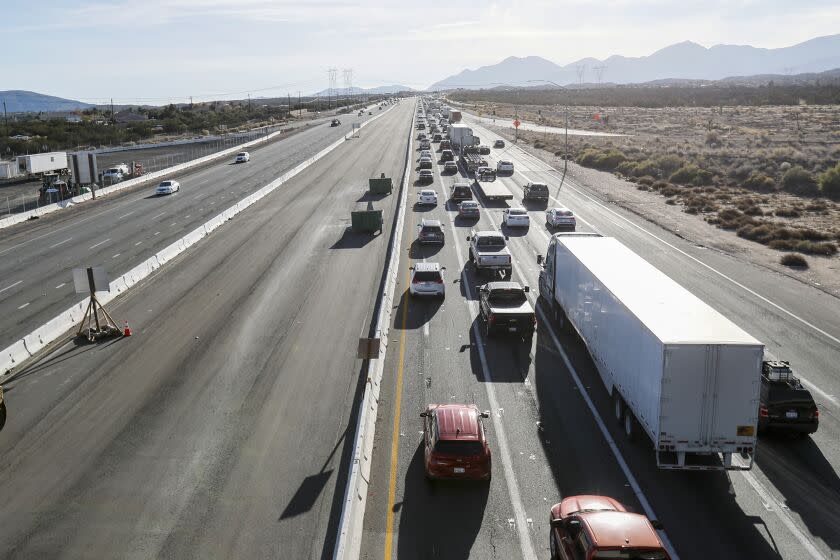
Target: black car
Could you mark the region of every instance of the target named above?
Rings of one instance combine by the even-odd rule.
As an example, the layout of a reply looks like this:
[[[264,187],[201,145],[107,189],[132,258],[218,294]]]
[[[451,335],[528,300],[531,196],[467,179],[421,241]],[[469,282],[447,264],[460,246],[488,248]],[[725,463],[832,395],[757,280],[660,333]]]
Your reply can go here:
[[[529,182],[523,188],[523,200],[529,200],[547,203],[549,196],[549,191],[547,185],[543,183]]]
[[[505,147],[505,143],[504,140],[499,139],[494,142],[494,148],[503,148]]]
[[[762,367],[759,415],[758,426],[760,431],[785,431],[804,435],[816,432],[819,424],[819,412],[811,393],[802,385],[800,380],[794,375],[788,361],[763,361]]]
[[[448,161],[454,161],[454,156],[453,152],[449,149],[446,149],[441,151],[441,155],[440,157],[441,161],[445,162]]]
[[[445,244],[445,235],[440,220],[423,219],[418,226],[418,241],[421,243],[436,243]]]

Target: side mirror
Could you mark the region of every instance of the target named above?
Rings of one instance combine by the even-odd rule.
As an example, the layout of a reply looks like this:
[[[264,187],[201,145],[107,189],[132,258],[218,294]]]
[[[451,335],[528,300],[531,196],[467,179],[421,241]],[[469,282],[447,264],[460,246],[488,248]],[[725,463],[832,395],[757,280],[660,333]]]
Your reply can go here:
[[[542,265],[544,260],[543,255],[537,255],[537,264]]]
[[[466,236],[466,240],[469,241],[470,241],[471,237],[470,236]]]
[[[506,235],[504,236],[505,240],[509,240],[509,236]]]
[[[410,266],[409,268],[410,270],[414,270],[415,268],[414,266]]]
[[[488,411],[482,411],[479,415],[483,418],[489,418],[490,416],[490,412]]]
[[[446,270],[446,269],[445,265],[444,267],[441,267],[441,270]]]
[[[525,293],[528,293],[530,291],[530,287],[525,285],[523,289]]]
[[[419,416],[422,417],[427,417],[427,412],[421,412]]]

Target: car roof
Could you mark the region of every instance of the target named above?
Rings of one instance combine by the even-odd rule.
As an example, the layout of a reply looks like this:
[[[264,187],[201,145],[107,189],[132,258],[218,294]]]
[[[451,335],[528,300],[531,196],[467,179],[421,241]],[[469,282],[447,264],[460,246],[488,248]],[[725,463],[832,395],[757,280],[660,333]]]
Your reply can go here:
[[[432,173],[433,172],[429,169],[422,169],[424,170],[420,170],[420,174],[423,175],[431,175]]]
[[[587,526],[596,546],[605,547],[662,548],[662,544],[656,532],[649,521],[645,516],[633,513],[613,511],[600,511],[580,514],[578,515]]]
[[[605,510],[626,512],[625,506],[611,497],[592,495],[579,495],[565,498],[559,505],[559,514],[564,517],[580,512]]]
[[[430,219],[425,219],[421,220],[421,226],[424,227],[441,227],[441,223],[440,220]]]
[[[479,412],[475,405],[459,404],[441,404],[439,405],[429,405],[435,409],[439,439],[444,440],[480,440],[479,421]]]
[[[502,236],[502,233],[497,231],[491,230],[484,230],[482,231],[475,231],[471,234],[476,237],[487,236]]]
[[[441,267],[440,263],[424,262],[414,262],[414,268],[415,272],[429,272],[440,271]]]
[[[429,189],[424,189],[420,191],[420,194],[436,194],[436,191]]]
[[[486,284],[487,288],[492,291],[497,289],[502,290],[509,290],[516,289],[521,290],[522,288],[521,284],[517,282],[511,281],[493,281]]]
[[[548,211],[572,211],[568,208],[563,206],[557,206],[552,208]]]
[[[525,212],[527,213],[526,209],[523,207],[516,206],[514,207],[509,207],[508,210],[511,211]]]

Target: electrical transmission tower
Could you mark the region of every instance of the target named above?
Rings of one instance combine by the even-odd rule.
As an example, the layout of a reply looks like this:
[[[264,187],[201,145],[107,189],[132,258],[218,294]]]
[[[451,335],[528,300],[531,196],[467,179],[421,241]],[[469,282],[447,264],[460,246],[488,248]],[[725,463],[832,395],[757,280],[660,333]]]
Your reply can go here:
[[[333,95],[336,88],[337,72],[337,68],[330,68],[327,70],[328,76],[328,108],[331,108],[331,103]]]
[[[576,65],[577,76],[578,76],[579,85],[582,85],[584,81],[586,70],[586,64]]]
[[[343,69],[343,79],[346,98],[347,97],[352,100],[352,79],[353,69]]]
[[[604,65],[599,65],[592,68],[594,69],[596,73],[597,83],[600,85],[602,82],[602,78],[604,73],[608,66]]]

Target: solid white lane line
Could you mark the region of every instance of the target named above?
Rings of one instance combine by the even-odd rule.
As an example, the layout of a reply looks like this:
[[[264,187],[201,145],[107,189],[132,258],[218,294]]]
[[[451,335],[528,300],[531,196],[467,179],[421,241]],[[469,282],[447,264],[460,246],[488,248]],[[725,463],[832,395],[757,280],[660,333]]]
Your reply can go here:
[[[18,307],[18,310],[24,309],[26,307],[31,303],[28,302]]]
[[[797,539],[812,558],[816,560],[825,560],[826,558],[816,547],[810,539],[801,531],[790,517],[787,511],[787,507],[780,503],[761,485],[752,473],[748,471],[739,471],[750,485],[765,503],[773,506],[774,511],[785,526]]]
[[[18,281],[4,288],[0,289],[0,293],[1,293],[14,287],[22,283],[24,281]]]
[[[429,321],[428,317],[423,317],[427,320],[424,321],[423,327],[423,331],[424,337],[428,338],[429,334]]]
[[[159,217],[164,215],[167,212],[162,212],[156,215],[151,218],[153,220]]]
[[[89,247],[89,249],[93,249],[106,243],[111,240],[108,238],[98,243],[93,245],[94,246]]]
[[[131,211],[123,215],[118,217],[118,219],[122,219],[131,215],[134,213],[135,213],[135,211]]]
[[[49,248],[54,248],[59,246],[70,241],[73,238],[67,238],[63,240],[50,246]]]
[[[162,232],[158,231],[154,233],[154,236],[156,236],[160,234]]]
[[[170,227],[173,227],[177,225],[177,222],[173,222],[175,223],[170,224]]]
[[[189,219],[191,216],[192,215],[187,215],[183,218],[185,219]]]
[[[491,417],[498,442],[506,485],[511,505],[514,511],[514,518],[523,557],[527,560],[536,560],[536,556],[528,527],[527,518],[513,467],[505,430],[502,420],[495,413],[499,407],[483,347],[483,340],[477,322],[473,321],[472,327],[480,360],[483,384],[486,390],[491,410]],[[467,295],[467,305],[470,315],[473,319],[478,315],[472,292],[472,287],[467,283],[466,268],[463,268],[460,277]],[[449,223],[452,234],[458,262],[465,262],[457,239],[458,235],[453,222],[450,218]]]
[[[134,246],[138,246],[143,243],[143,241],[139,241],[135,243]]]
[[[66,283],[62,283],[56,286],[55,285],[55,289],[59,289],[66,285]]]
[[[121,253],[118,253],[114,255],[113,254],[112,259],[115,259],[121,255]]]

